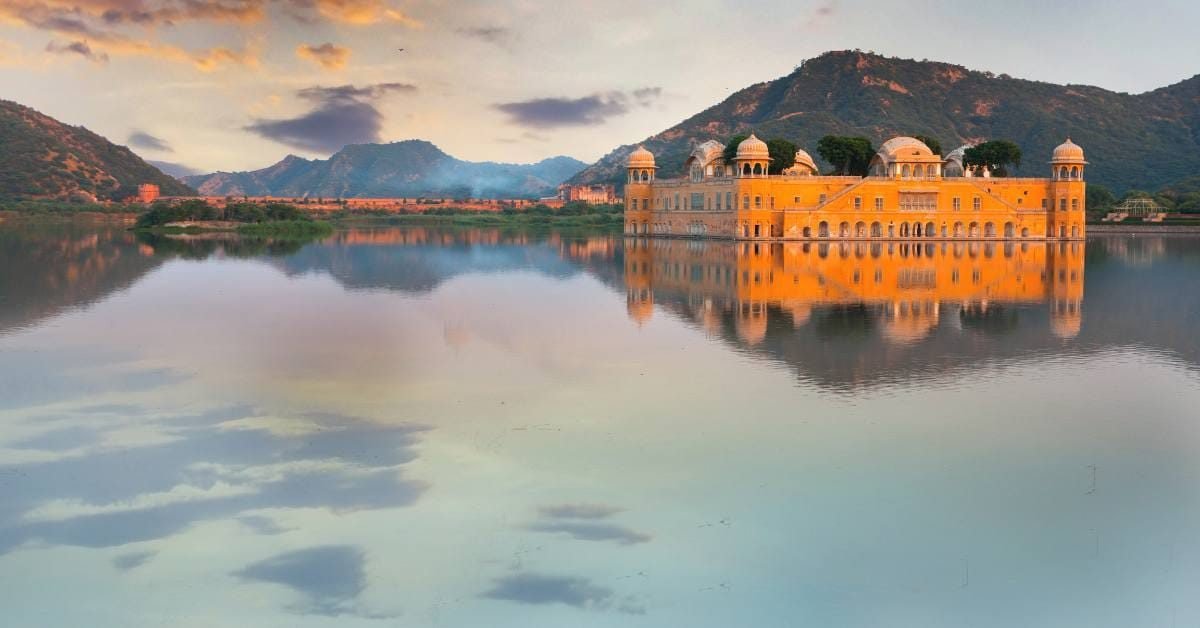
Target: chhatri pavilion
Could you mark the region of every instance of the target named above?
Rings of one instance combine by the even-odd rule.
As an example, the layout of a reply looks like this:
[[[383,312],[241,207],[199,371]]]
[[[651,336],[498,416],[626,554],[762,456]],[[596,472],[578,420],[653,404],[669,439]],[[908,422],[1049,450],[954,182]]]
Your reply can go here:
[[[802,240],[819,239],[928,239],[1057,240],[1082,239],[1085,235],[1084,150],[1069,139],[1053,151],[1048,178],[992,177],[988,170],[963,167],[964,146],[942,158],[915,137],[896,137],[885,142],[871,160],[868,176],[822,176],[808,152],[797,150],[794,165],[777,175],[767,174],[771,160],[766,143],[752,135],[738,145],[733,163],[725,163],[722,144],[709,140],[697,146],[686,160],[682,178],[659,179],[653,153],[640,146],[628,158],[625,191],[625,233],[630,235]]]

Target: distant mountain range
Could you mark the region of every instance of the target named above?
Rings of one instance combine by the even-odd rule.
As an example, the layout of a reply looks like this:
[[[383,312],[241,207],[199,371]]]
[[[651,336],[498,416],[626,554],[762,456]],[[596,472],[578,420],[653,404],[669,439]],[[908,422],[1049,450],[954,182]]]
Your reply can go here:
[[[182,179],[205,196],[279,196],[339,198],[352,197],[464,197],[487,198],[536,197],[552,192],[559,184],[585,167],[585,163],[569,157],[553,157],[534,164],[510,164],[490,162],[468,162],[453,158],[428,141],[409,140],[386,144],[348,145],[326,160],[310,160],[291,155],[268,168],[247,172],[219,172],[207,175],[187,176]]]
[[[183,183],[166,175],[143,160],[126,147],[117,145],[83,127],[70,126],[25,106],[0,99],[0,198],[72,200],[119,200],[136,193],[137,185],[144,183],[157,183],[164,194],[182,195],[195,193]]]
[[[947,152],[964,143],[989,139],[1010,139],[1022,146],[1024,161],[1014,174],[1021,176],[1043,176],[1052,150],[1068,136],[1083,147],[1090,162],[1087,179],[1120,192],[1132,188],[1153,190],[1200,172],[1200,74],[1177,84],[1134,96],[1089,86],[1048,84],[972,70],[953,64],[890,58],[857,51],[831,52],[805,62],[790,75],[743,89],[722,102],[641,142],[655,154],[662,176],[677,177],[692,146],[711,138],[722,142],[736,134],[754,131],[762,138],[786,137],[816,156],[817,139],[828,134],[867,136],[877,145],[892,136],[921,134],[937,138]],[[622,182],[625,158],[635,145],[623,145],[571,179],[571,183]]]

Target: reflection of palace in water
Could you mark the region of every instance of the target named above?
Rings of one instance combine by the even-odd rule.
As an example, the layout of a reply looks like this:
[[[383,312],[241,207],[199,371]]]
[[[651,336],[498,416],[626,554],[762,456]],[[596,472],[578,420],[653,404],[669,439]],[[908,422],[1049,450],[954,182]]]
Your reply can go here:
[[[1037,243],[993,242],[909,242],[729,243],[659,239],[627,238],[624,253],[629,316],[640,324],[651,318],[656,301],[689,316],[711,333],[718,333],[730,318],[738,340],[748,345],[759,345],[767,336],[769,312],[788,317],[794,329],[806,325],[816,309],[844,312],[851,307],[890,344],[911,344],[924,338],[952,313],[957,325],[963,320],[985,320],[993,310],[1018,305],[1046,304],[1051,332],[1061,338],[1072,338],[1080,332],[1084,274],[1084,244],[1079,242]]]

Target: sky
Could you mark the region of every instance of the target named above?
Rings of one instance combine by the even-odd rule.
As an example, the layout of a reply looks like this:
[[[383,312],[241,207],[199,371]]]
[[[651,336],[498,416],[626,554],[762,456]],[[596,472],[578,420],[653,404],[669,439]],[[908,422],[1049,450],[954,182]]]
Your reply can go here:
[[[564,154],[587,161],[666,129],[747,86],[789,74],[800,62],[830,50],[861,49],[891,56],[952,62],[971,68],[1056,83],[1089,84],[1138,94],[1200,74],[1200,47],[1193,43],[1192,25],[1200,21],[1200,4],[1190,2],[1024,1],[976,4],[924,1],[888,4],[842,0],[634,2],[375,0],[0,0],[0,98],[15,100],[69,124],[82,125],[151,159],[200,171],[257,169],[291,154],[322,158],[348,143],[427,139],[461,160],[527,162]]]

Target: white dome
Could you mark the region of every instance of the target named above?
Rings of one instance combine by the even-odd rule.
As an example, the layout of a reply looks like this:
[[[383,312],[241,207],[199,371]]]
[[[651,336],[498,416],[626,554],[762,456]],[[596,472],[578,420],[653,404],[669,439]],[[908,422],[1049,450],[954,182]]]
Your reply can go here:
[[[933,156],[932,150],[924,143],[912,137],[901,136],[889,139],[878,149],[877,154],[882,156],[889,162],[897,161],[901,157],[909,158],[916,156]]]
[[[769,159],[769,151],[766,143],[759,139],[752,133],[751,136],[739,144],[737,149],[736,158],[740,160],[744,159],[749,160],[753,159],[756,160]]]
[[[655,168],[655,159],[653,154],[642,146],[640,146],[629,155],[627,166],[630,168]]]
[[[1068,138],[1065,142],[1054,149],[1052,160],[1054,162],[1084,162],[1084,154],[1083,149]]]

